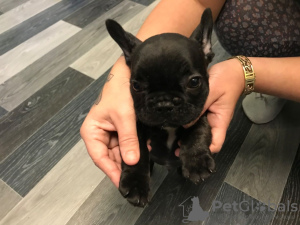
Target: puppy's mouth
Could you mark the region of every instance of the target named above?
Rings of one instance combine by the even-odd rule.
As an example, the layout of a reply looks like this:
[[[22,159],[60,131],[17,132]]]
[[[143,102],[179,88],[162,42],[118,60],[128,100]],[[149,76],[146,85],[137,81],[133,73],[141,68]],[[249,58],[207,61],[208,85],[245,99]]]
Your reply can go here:
[[[200,113],[201,112],[197,113],[196,111],[192,110],[184,110],[180,111],[174,110],[167,112],[163,113],[151,110],[143,111],[143,110],[139,113],[137,113],[137,118],[143,123],[149,126],[164,127],[179,127],[187,124],[191,122],[197,118]]]

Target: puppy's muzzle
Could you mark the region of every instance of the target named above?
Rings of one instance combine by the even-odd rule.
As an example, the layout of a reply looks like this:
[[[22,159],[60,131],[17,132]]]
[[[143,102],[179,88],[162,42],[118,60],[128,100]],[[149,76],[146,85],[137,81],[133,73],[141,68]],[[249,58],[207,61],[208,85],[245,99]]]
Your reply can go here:
[[[166,113],[171,112],[175,109],[181,106],[181,105],[183,101],[180,97],[176,97],[169,95],[159,95],[151,97],[148,100],[148,107],[152,109],[156,112],[161,113]]]

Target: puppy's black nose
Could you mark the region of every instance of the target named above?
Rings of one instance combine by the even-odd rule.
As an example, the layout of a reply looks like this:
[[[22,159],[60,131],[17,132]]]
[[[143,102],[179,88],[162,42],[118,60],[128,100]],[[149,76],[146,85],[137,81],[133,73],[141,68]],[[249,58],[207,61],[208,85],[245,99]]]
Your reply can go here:
[[[174,105],[178,106],[182,103],[182,99],[178,97],[174,97],[172,100],[174,104]]]
[[[150,95],[148,99],[147,100],[148,107],[153,109],[157,112],[162,113],[166,113],[171,112],[176,108],[177,108],[182,104],[183,100],[183,99],[178,96],[170,95],[172,94],[164,94],[158,93],[160,94],[155,93],[155,94]]]
[[[172,102],[168,101],[160,101],[162,102],[158,102],[156,105],[155,110],[158,112],[162,112],[160,113],[167,112],[171,112],[174,108],[174,104]]]

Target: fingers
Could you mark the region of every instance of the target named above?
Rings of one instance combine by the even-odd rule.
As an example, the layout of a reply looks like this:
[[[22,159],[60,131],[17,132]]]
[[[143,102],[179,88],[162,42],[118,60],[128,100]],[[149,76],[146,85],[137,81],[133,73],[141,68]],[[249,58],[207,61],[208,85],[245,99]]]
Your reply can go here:
[[[109,152],[111,152],[107,149],[107,145],[101,142],[90,140],[86,141],[85,142],[86,146],[89,154],[92,159],[96,165],[97,166],[109,177],[116,187],[118,187],[121,174],[121,169],[109,156]]]
[[[110,141],[110,136],[109,132],[107,132],[98,127],[97,123],[92,120],[86,120],[83,124],[80,131],[82,137],[85,143],[87,150],[95,165],[99,167],[112,181],[116,187],[118,187],[121,173],[121,168],[117,164],[117,163],[110,159],[109,155],[109,151],[107,147]],[[114,157],[116,161],[120,160],[116,157]]]
[[[108,154],[110,159],[115,162],[117,163],[118,168],[122,169],[121,168],[120,166],[121,164],[121,158],[119,148],[118,146],[117,146],[113,148],[108,150]]]
[[[139,149],[139,145],[136,128],[136,124],[135,117],[133,116],[124,116],[115,123],[118,133],[119,144],[122,157],[122,158],[127,165],[135,165],[139,160],[140,154]]]

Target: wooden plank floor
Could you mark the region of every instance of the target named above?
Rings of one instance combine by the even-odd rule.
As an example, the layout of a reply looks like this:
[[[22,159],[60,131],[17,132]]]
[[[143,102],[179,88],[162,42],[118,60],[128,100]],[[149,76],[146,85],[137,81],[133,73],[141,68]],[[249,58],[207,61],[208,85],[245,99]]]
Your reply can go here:
[[[40,128],[44,123],[50,119],[70,101],[94,80],[75,70],[69,68],[59,75],[13,110],[0,119],[0,145],[2,146],[0,154],[0,162],[3,160]],[[11,135],[11,133],[15,133],[15,135]]]
[[[124,23],[138,13],[141,8],[136,3],[128,1],[124,1],[96,19],[67,41],[63,43],[41,58],[1,85],[0,86],[0,106],[10,111],[15,108],[33,94],[65,70],[71,64],[91,49],[108,35],[107,34],[104,23],[107,18],[117,18],[119,21]]]
[[[243,97],[239,100],[221,152],[214,157],[217,163],[217,172],[203,183],[197,186],[179,176],[175,171],[168,172],[164,167],[155,165],[151,182],[152,202],[145,208],[136,208],[128,204],[111,182],[92,162],[79,135],[79,128],[105,82],[109,70],[121,52],[118,47],[108,35],[104,23],[107,18],[117,19],[129,32],[136,33],[147,16],[159,1],[151,0],[46,0],[0,0],[0,225],[33,224],[82,225],[101,224],[105,225],[176,224],[260,224],[287,225],[300,223],[300,177],[299,173],[300,157],[300,108],[298,103],[288,102],[278,117],[267,125],[254,125],[245,116],[241,104]],[[213,49],[216,55],[212,64],[225,60],[229,55],[223,49],[214,34],[213,39]],[[203,208],[202,217],[193,222],[190,213],[195,209],[192,202],[199,201],[197,210]]]
[[[9,0],[11,1],[4,0],[0,0],[0,11],[3,12],[3,13],[15,8],[20,5],[26,2],[27,1],[29,0]]]
[[[33,16],[39,13],[52,6],[61,1],[62,0],[29,0],[23,4],[18,6],[2,15],[1,14],[0,21],[0,34],[3,33],[8,30],[19,24]]]
[[[28,40],[6,53],[0,56],[0,65],[1,69],[0,74],[0,83],[4,83],[4,82],[18,73],[36,61],[68,39],[80,31],[81,29],[75,26],[69,24],[63,21],[60,21]]]

